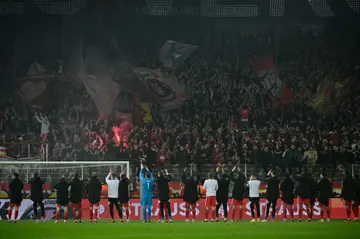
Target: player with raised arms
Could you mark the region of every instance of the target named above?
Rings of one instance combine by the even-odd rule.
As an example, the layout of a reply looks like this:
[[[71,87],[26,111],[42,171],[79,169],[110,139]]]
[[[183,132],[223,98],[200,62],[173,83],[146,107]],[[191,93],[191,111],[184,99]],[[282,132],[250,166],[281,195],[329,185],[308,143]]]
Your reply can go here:
[[[208,217],[209,213],[209,210],[211,210],[212,218],[212,222],[216,221],[215,220],[216,199],[216,196],[218,188],[218,181],[214,179],[214,177],[212,173],[209,173],[208,179],[204,181],[203,188],[206,192],[205,211],[205,217],[203,221],[206,222],[207,222]]]
[[[129,222],[130,210],[129,206],[130,194],[130,181],[122,170],[120,175],[119,190],[119,197],[120,207],[121,213],[123,213],[123,209],[125,209],[126,217],[126,222]],[[122,218],[124,218],[123,215]]]
[[[143,212],[143,218],[144,222],[150,222],[151,220],[152,201],[152,197],[153,189],[154,179],[153,175],[149,169],[144,165],[143,160],[141,160],[141,169],[139,174],[140,182],[142,187],[141,204]],[[146,216],[146,210],[148,210],[148,219]]]
[[[287,173],[284,180],[280,182],[280,189],[282,194],[281,197],[283,204],[283,209],[284,207],[283,214],[283,221],[286,221],[287,213],[287,211],[290,215],[292,221],[294,221],[294,211],[293,207],[295,195],[294,194],[294,190],[295,186],[294,182],[291,177],[289,173]]]
[[[12,177],[12,179],[13,179],[9,185],[10,202],[8,210],[8,221],[11,222],[12,213],[13,209],[15,210],[13,223],[14,222],[15,224],[18,216],[20,206],[22,201],[23,195],[23,190],[24,186],[22,181],[19,179],[19,175],[18,173],[14,173]]]
[[[77,173],[74,175],[74,179],[70,182],[70,206],[72,210],[72,216],[74,220],[74,223],[78,223],[77,222],[81,223],[82,217],[82,203],[81,203],[83,192],[83,186],[81,181],[79,178],[78,174]],[[77,212],[78,214],[78,219],[80,220],[77,220]]]
[[[169,188],[169,182],[171,182],[172,178],[171,176],[166,169],[164,169],[159,172],[158,171],[158,176],[156,184],[157,184],[158,195],[160,203],[160,212],[161,218],[159,222],[164,222],[164,215],[168,215],[170,219],[170,222],[172,222],[171,209],[170,205]]]
[[[243,210],[243,201],[245,193],[246,185],[246,178],[244,174],[240,171],[240,167],[236,166],[234,166],[230,175],[230,179],[234,184],[232,194],[232,221],[236,220],[235,219],[235,215],[238,208],[239,213],[238,216],[239,214],[238,220],[242,220]]]
[[[30,192],[30,198],[33,202],[33,206],[34,218],[38,223],[38,205],[40,206],[41,212],[41,218],[44,222],[45,220],[45,210],[43,200],[44,199],[43,194],[43,187],[44,181],[39,177],[38,173],[35,173],[33,178],[31,180],[31,184],[30,182],[31,187]]]
[[[223,207],[224,215],[224,222],[228,221],[227,220],[228,212],[227,207],[228,209],[228,203],[227,205],[228,200],[229,188],[230,181],[228,177],[225,172],[224,168],[222,167],[217,167],[216,172],[216,177],[215,177],[218,182],[218,188],[216,196],[216,202],[217,200],[216,209],[216,222],[220,221],[219,220],[219,210],[221,206]]]
[[[312,186],[313,186],[311,177],[307,170],[307,168],[304,168],[304,170],[303,174],[298,174],[300,173],[294,175],[294,179],[299,182],[295,190],[298,197],[299,213],[299,219],[300,223],[302,220],[302,216],[304,207],[306,208],[307,215],[308,217],[308,221],[311,221],[310,214],[311,216],[310,201],[310,195]]]
[[[114,206],[115,206],[118,213],[119,219],[120,217],[120,222],[122,222],[122,213],[119,204],[119,180],[116,176],[116,175],[112,173],[112,169],[110,169],[109,173],[105,179],[106,182],[108,186],[108,198],[110,215],[113,223],[115,222],[114,215]]]
[[[99,210],[101,194],[102,186],[101,182],[99,181],[95,172],[94,172],[91,177],[90,181],[89,181],[87,186],[88,200],[90,204],[90,209],[89,207],[90,215],[90,222],[92,222],[96,223]]]
[[[68,213],[69,195],[69,185],[66,180],[65,177],[66,176],[61,176],[60,182],[55,185],[55,191],[57,192],[56,209],[56,214],[55,223],[59,223],[58,222],[60,215],[60,211],[63,206],[64,208],[64,223],[68,222],[67,221]]]
[[[267,201],[266,208],[265,217],[263,221],[263,222],[267,222],[270,211],[270,207],[272,207],[272,221],[274,221],[275,220],[277,204],[277,201],[279,197],[279,181],[274,173],[271,169],[266,176],[265,178],[267,191],[266,192],[266,197]]]
[[[187,168],[185,168],[182,177],[182,181],[184,184],[184,190],[183,199],[185,203],[185,207],[186,211],[185,214],[186,218],[186,222],[189,222],[190,209],[191,209],[193,218],[191,222],[195,222],[196,214],[196,203],[198,200],[198,184],[200,180],[200,174],[199,176],[198,172],[196,177],[192,176],[187,172]]]
[[[248,182],[249,192],[249,196],[250,206],[252,218],[251,222],[261,221],[260,220],[260,187],[261,183],[260,181],[256,179],[255,175],[251,175],[250,178],[250,180]],[[255,217],[255,208],[256,206],[256,216]],[[256,217],[257,216],[257,219],[256,221]]]

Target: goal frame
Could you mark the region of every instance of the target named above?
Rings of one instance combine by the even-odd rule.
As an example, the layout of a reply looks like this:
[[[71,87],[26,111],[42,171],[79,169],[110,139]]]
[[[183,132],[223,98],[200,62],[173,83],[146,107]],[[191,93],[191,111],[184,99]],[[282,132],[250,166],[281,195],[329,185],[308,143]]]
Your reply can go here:
[[[70,165],[79,166],[81,170],[81,178],[85,177],[84,176],[84,167],[80,166],[87,165],[104,165],[102,166],[109,165],[114,165],[118,164],[122,165],[126,164],[126,173],[127,177],[130,177],[130,161],[13,161],[11,160],[7,161],[3,160],[5,161],[0,161],[0,167],[3,165],[33,165],[37,164],[46,167],[46,165]],[[29,175],[26,176],[29,177]],[[105,174],[104,177],[106,176]]]

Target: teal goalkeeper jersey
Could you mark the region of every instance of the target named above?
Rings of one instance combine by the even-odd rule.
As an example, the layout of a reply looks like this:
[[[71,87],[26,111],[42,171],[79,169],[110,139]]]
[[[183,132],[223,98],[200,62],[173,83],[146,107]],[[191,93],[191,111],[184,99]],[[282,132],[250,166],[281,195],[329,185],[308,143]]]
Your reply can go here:
[[[142,171],[140,171],[139,176],[142,187],[142,195],[145,196],[152,195],[153,189],[154,179],[152,173],[147,168],[147,172],[150,174],[150,178],[145,178],[143,175]]]

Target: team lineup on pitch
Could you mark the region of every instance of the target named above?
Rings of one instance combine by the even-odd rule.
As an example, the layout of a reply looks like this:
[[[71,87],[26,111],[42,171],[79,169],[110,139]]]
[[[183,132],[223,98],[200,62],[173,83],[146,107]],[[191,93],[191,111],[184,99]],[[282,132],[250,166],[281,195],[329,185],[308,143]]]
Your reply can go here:
[[[55,217],[54,223],[58,223],[61,219],[66,223],[70,217],[76,223],[86,219],[96,224],[100,218],[106,219],[110,217],[112,221],[128,222],[134,220],[165,222],[175,220],[195,221],[200,220],[204,222],[211,221],[238,221],[249,220],[253,222],[266,222],[280,219],[287,221],[320,219],[321,222],[328,221],[332,218],[346,218],[346,221],[358,221],[359,193],[359,183],[351,175],[347,174],[343,182],[341,197],[341,203],[331,199],[332,187],[330,180],[323,174],[318,182],[306,172],[288,175],[281,182],[271,169],[264,179],[267,186],[266,199],[261,199],[259,190],[261,182],[252,175],[247,181],[244,175],[236,165],[228,175],[223,168],[218,167],[214,174],[210,173],[204,182],[202,188],[205,194],[205,199],[199,198],[199,186],[200,178],[199,174],[192,174],[185,168],[182,177],[182,181],[184,185],[184,194],[182,200],[170,200],[169,193],[169,182],[173,179],[166,169],[159,170],[155,182],[154,174],[142,163],[139,177],[142,188],[142,194],[139,202],[134,199],[130,200],[130,182],[126,175],[123,171],[118,175],[111,170],[105,179],[108,189],[108,200],[101,199],[102,185],[95,172],[85,186],[77,173],[69,183],[63,176],[55,186],[57,198],[52,203],[54,207],[51,216],[45,207],[43,194],[43,186],[44,182],[36,173],[31,181],[30,201],[22,198],[23,184],[19,178],[19,174],[15,173],[9,187],[10,200],[8,204],[7,218],[9,222],[14,222],[23,217],[25,205],[32,206],[33,211],[32,218],[38,221]],[[232,198],[228,197],[230,180],[234,183]],[[158,198],[153,200],[153,189],[155,183],[157,187]],[[88,200],[82,198],[85,190]],[[298,182],[296,188],[294,181]],[[343,204],[343,209],[338,205]]]

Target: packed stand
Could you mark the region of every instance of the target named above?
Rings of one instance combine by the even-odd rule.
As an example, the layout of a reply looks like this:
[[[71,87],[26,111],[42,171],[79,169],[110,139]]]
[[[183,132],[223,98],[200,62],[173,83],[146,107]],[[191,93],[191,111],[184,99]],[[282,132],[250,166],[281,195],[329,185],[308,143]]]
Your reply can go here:
[[[2,94],[0,129],[6,141],[38,141],[45,140],[50,144],[51,160],[106,160],[113,159],[114,151],[118,158],[131,158],[136,160],[141,156],[147,156],[149,166],[157,164],[178,164],[183,168],[191,162],[196,164],[200,170],[203,164],[222,164],[251,163],[267,172],[270,167],[277,167],[283,171],[292,171],[304,164],[313,170],[329,165],[335,173],[339,165],[346,166],[359,161],[359,117],[356,111],[360,102],[356,93],[360,88],[357,83],[335,112],[325,117],[320,115],[307,105],[316,91],[320,82],[338,77],[357,77],[356,72],[360,60],[350,56],[356,48],[345,49],[347,39],[333,40],[325,35],[296,30],[277,33],[275,36],[244,33],[238,36],[215,35],[187,41],[201,46],[177,73],[180,79],[186,81],[189,91],[181,109],[166,113],[157,105],[153,105],[151,111],[154,122],[135,126],[130,130],[126,144],[115,145],[113,141],[113,128],[118,122],[99,120],[94,103],[82,85],[74,79],[59,76],[52,90],[56,100],[42,109],[38,114],[19,103],[16,97]],[[279,71],[279,77],[294,93],[294,101],[275,109],[265,92],[260,86],[251,68],[251,62],[258,57],[267,54],[273,55]],[[135,63],[139,66],[154,68],[161,66],[155,56],[156,46],[137,41],[134,53],[140,60]],[[248,122],[241,122],[239,112],[242,108],[249,111]],[[144,50],[144,46],[149,46],[154,52],[148,49]],[[158,45],[164,41],[160,38]]]
[[[333,115],[325,117],[320,115],[307,105],[315,94],[319,83],[325,80],[331,80],[341,77],[358,77],[357,73],[359,60],[351,57],[351,51],[344,49],[345,41],[330,41],[328,37],[309,32],[305,33],[299,30],[282,33],[276,37],[247,34],[232,38],[220,36],[205,37],[204,43],[193,42],[201,46],[194,56],[179,74],[188,80],[191,89],[183,108],[176,112],[165,113],[156,109],[152,109],[155,125],[135,127],[130,137],[131,150],[136,155],[140,155],[139,148],[159,152],[153,160],[161,164],[170,163],[178,164],[184,168],[190,161],[200,166],[204,164],[253,163],[266,170],[275,165],[284,171],[288,169],[290,171],[305,164],[310,168],[323,168],[328,165],[334,174],[340,164],[346,167],[358,161],[358,126],[359,118],[355,115],[359,99],[356,94],[359,87],[357,83]],[[256,84],[257,80],[251,69],[251,61],[257,58],[256,54],[274,54],[280,74],[280,79],[290,87],[295,96],[293,102],[275,109],[263,89]],[[240,123],[239,114],[240,109],[249,109],[249,125]],[[144,67],[155,66],[142,61]],[[270,49],[278,49],[274,53]]]

